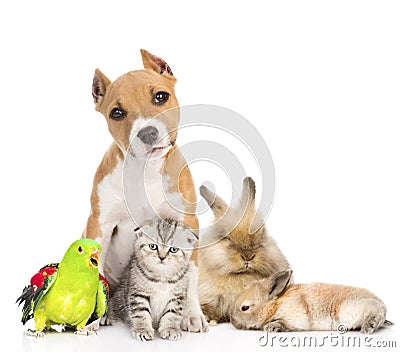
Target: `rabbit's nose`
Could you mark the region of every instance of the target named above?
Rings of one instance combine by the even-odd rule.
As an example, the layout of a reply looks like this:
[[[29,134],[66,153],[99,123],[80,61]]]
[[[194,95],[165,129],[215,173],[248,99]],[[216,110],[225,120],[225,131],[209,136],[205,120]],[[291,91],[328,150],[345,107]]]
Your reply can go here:
[[[241,254],[242,259],[246,262],[249,262],[254,259],[255,255],[256,254]]]

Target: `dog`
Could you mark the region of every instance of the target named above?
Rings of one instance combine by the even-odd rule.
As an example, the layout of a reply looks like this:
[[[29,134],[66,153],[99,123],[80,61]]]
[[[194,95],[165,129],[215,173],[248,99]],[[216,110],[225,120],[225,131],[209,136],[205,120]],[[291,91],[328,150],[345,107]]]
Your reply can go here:
[[[112,82],[97,68],[93,77],[92,93],[96,110],[105,116],[109,130],[113,138],[113,142],[104,156],[95,174],[91,196],[91,210],[83,236],[94,239],[103,246],[100,271],[104,273],[112,289],[117,286],[123,271],[129,260],[134,240],[133,230],[156,215],[174,216],[194,230],[198,232],[198,220],[195,214],[196,198],[193,180],[186,161],[176,144],[177,130],[180,117],[179,104],[174,91],[176,80],[171,69],[165,61],[145,50],[141,50],[144,69],[129,72]],[[188,293],[188,306],[184,316],[182,329],[189,331],[199,332],[208,330],[207,322],[200,308],[197,290],[198,274],[196,253],[192,260],[191,275]]]

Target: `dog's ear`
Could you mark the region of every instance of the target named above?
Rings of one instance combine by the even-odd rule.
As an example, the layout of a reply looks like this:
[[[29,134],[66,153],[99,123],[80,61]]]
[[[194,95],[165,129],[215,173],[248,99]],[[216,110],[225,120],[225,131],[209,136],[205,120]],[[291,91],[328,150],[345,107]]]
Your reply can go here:
[[[105,94],[107,86],[111,83],[109,79],[98,69],[96,69],[95,72],[93,79],[92,90],[92,94],[96,107],[100,104]]]
[[[141,52],[143,64],[145,69],[149,69],[167,77],[174,77],[171,69],[167,63],[162,59],[154,55],[143,49],[140,49]]]

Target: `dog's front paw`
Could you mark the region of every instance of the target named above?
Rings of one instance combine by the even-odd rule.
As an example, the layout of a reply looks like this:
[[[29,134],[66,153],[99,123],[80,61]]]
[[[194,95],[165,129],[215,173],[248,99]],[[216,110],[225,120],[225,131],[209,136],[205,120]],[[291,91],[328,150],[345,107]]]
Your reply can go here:
[[[199,308],[199,311],[190,311],[183,317],[182,324],[182,330],[190,332],[207,332],[209,329],[207,321],[204,315]]]
[[[131,332],[134,339],[141,341],[149,341],[153,339],[154,335],[154,329],[150,328],[139,328],[135,329],[132,329]]]
[[[182,331],[180,329],[172,328],[166,328],[164,329],[159,331],[160,337],[163,339],[172,340],[174,341],[180,339],[182,335]]]

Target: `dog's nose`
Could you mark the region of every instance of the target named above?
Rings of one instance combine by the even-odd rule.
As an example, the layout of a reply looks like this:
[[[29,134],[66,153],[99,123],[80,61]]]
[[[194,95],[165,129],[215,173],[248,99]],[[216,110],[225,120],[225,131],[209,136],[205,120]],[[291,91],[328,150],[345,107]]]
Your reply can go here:
[[[153,126],[148,126],[143,128],[138,132],[137,137],[145,144],[152,145],[157,141],[159,134],[158,129]]]

